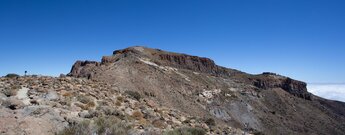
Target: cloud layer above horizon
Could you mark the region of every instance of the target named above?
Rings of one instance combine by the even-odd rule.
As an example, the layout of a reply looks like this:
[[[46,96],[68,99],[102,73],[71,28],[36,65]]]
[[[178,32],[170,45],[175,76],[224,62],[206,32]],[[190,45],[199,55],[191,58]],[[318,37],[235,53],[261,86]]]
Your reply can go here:
[[[308,84],[308,91],[318,96],[328,99],[340,101],[345,102],[345,84]]]

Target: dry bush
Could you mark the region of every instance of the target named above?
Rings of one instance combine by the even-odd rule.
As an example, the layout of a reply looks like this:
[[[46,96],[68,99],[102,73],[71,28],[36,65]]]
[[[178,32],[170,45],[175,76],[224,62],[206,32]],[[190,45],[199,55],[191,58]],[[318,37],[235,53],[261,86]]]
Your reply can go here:
[[[112,116],[108,116],[110,117],[101,117],[96,119],[95,122],[95,127],[96,133],[100,135],[100,134],[113,135],[124,135],[128,134],[131,127],[121,122],[122,121],[117,118]]]
[[[84,110],[88,110],[84,104],[78,103],[74,103],[74,105],[76,105],[78,107],[82,108]]]
[[[205,123],[209,126],[215,126],[216,125],[216,121],[212,118],[207,118],[205,121]]]
[[[175,129],[175,130],[164,133],[164,135],[204,135],[206,134],[205,130],[204,130],[200,128],[182,128],[178,129]]]
[[[18,89],[8,88],[10,89],[4,89],[3,91],[4,95],[6,95],[8,97],[17,95],[17,93]]]
[[[259,131],[256,131],[252,134],[255,135],[266,135],[264,133]]]
[[[154,120],[152,123],[153,126],[157,128],[164,129],[168,126],[161,120]]]
[[[21,87],[20,85],[13,85],[11,86],[9,87],[11,88],[7,88],[3,90],[4,95],[6,95],[8,97],[17,95],[18,90],[22,88]]]
[[[90,102],[89,104],[85,104],[75,103],[73,104],[76,105],[78,107],[79,107],[84,110],[90,110],[96,105],[94,103]]]
[[[96,106],[95,102],[93,101],[88,103],[85,105],[88,109],[90,109]]]
[[[140,100],[141,98],[141,96],[139,92],[133,91],[126,91],[125,93],[131,97],[137,99],[135,100]]]
[[[100,117],[95,119],[93,124],[87,120],[77,124],[74,124],[58,133],[55,135],[124,135],[128,134],[131,127],[126,124],[122,123],[118,118],[111,116],[109,117]]]
[[[121,102],[120,103],[124,102],[124,97],[120,96],[118,96],[117,99],[117,101]]]
[[[65,94],[64,92],[62,96],[67,97],[68,97],[72,96],[72,93],[70,92],[65,92]]]
[[[121,106],[123,104],[121,102],[117,101],[116,101],[115,105],[117,106]]]
[[[90,126],[90,121],[85,120],[80,123],[71,125],[70,127],[66,128],[58,133],[56,134],[59,135],[89,135],[93,134],[92,131],[91,124]]]
[[[77,96],[77,100],[84,104],[87,104],[91,102],[94,102],[93,98],[89,96],[82,95],[78,95],[80,96]]]
[[[85,105],[78,104],[76,103],[77,106],[82,108],[83,110],[87,110],[91,109],[96,106],[96,105],[93,98],[89,96],[79,95],[78,97],[77,95],[77,100],[84,104]]]
[[[142,118],[139,120],[139,124],[142,125],[148,125],[148,121],[144,118]]]
[[[139,111],[134,111],[132,115],[132,117],[136,119],[137,120],[141,120],[139,119],[143,118],[143,114]]]

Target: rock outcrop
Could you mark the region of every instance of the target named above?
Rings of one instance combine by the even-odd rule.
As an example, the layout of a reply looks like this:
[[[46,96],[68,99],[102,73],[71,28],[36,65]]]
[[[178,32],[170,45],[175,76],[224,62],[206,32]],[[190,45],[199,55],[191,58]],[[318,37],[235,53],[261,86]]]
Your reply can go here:
[[[284,77],[277,75],[271,75],[273,74],[268,75],[266,74],[262,74],[261,76],[260,74],[254,82],[254,86],[255,86],[262,89],[267,89],[280,88],[295,96],[308,100],[312,100],[312,95],[307,90],[307,84],[303,82],[292,79],[288,77]]]
[[[72,69],[70,73],[68,75],[77,77],[81,77],[91,79],[92,75],[91,71],[88,71],[87,69],[95,67],[100,66],[100,63],[95,61],[77,61],[72,67]]]
[[[159,59],[158,59],[163,65],[177,68],[181,69],[185,69],[203,73],[205,73],[217,75],[225,74],[227,72],[226,71],[215,64],[214,61],[208,58],[203,58],[195,56],[186,55],[182,54],[160,54],[158,55]]]
[[[114,51],[112,56],[103,56],[101,62],[87,61],[77,61],[73,66],[71,71],[69,75],[76,77],[87,77],[93,74],[89,73],[85,73],[89,70],[84,70],[83,66],[87,68],[101,65],[105,65],[109,64],[114,63],[123,58],[131,56],[134,56],[142,58],[147,58],[151,59],[159,65],[164,66],[174,67],[174,68],[190,70],[198,72],[205,73],[217,76],[229,76],[232,72],[228,69],[216,65],[214,61],[208,58],[193,56],[184,54],[172,53],[168,53],[158,49],[154,49],[142,47],[132,47],[121,50]]]

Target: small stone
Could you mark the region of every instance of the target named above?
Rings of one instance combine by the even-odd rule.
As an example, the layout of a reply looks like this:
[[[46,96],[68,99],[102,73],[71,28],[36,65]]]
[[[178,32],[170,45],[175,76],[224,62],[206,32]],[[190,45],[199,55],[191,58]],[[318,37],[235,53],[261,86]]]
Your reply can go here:
[[[183,116],[181,116],[180,118],[180,122],[181,120],[182,122],[187,120],[187,118]]]
[[[154,101],[150,100],[149,100],[146,102],[148,106],[152,108],[156,107],[156,105]]]

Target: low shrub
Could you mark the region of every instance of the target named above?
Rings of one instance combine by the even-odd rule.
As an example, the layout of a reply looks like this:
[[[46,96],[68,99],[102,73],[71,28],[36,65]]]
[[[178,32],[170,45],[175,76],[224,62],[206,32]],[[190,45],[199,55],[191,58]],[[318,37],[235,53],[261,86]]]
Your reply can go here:
[[[206,131],[200,128],[178,128],[180,129],[176,129],[172,131],[165,132],[164,135],[205,135],[206,133]]]
[[[257,135],[266,135],[264,133],[259,131],[256,131],[252,134]]]
[[[92,129],[90,123],[90,121],[86,120],[85,120],[80,123],[76,124],[72,124],[71,126],[66,128],[58,133],[56,134],[59,135],[91,135],[92,133]]]
[[[77,100],[84,104],[91,104],[89,103],[93,104],[91,103],[95,104],[93,98],[89,96],[79,95],[78,97],[77,95]]]
[[[134,98],[137,100],[140,100],[141,98],[141,96],[139,92],[133,91],[126,91],[125,93]]]
[[[119,101],[116,101],[115,105],[117,106],[121,106],[123,104]]]
[[[87,102],[86,107],[90,109],[91,108],[95,107],[96,105],[94,101],[88,103]]]
[[[139,119],[143,118],[143,114],[139,111],[134,111],[132,115],[136,120],[141,120]]]
[[[156,97],[154,93],[150,92],[146,92],[146,91],[143,93],[147,96],[152,97]]]
[[[96,119],[95,122],[95,127],[96,133],[100,135],[100,134],[113,135],[124,135],[128,134],[131,127],[127,125],[126,124],[121,122],[122,121],[117,118],[112,116],[108,116],[110,117],[101,117]]]
[[[164,129],[167,127],[167,124],[163,123],[165,122],[161,120],[154,120],[152,123],[153,126],[157,128]]]
[[[212,118],[207,118],[205,121],[205,123],[209,126],[215,126],[216,124],[215,120]]]
[[[58,135],[124,135],[128,134],[131,127],[121,122],[118,118],[111,116],[107,117],[99,117],[95,119],[93,123],[88,120],[83,121],[77,124],[72,124],[70,127],[66,128],[58,133],[55,134]]]
[[[17,93],[18,89],[8,88],[10,89],[4,89],[3,91],[4,95],[8,96],[6,97],[15,96]]]
[[[73,95],[71,92],[66,92],[62,94],[64,97],[69,97]]]
[[[122,103],[124,101],[124,97],[120,96],[118,96],[117,98],[117,102],[118,101]]]

